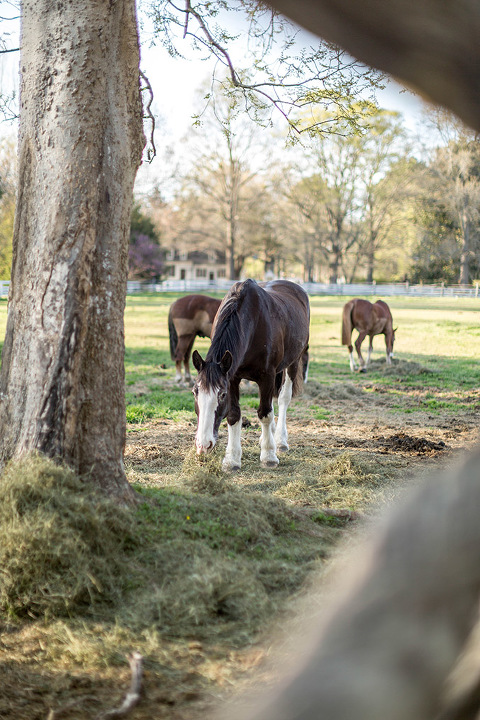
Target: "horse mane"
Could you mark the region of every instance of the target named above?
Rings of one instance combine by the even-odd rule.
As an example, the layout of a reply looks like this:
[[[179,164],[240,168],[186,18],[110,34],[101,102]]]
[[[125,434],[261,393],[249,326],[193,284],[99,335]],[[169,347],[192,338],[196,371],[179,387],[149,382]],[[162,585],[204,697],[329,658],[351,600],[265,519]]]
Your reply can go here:
[[[243,345],[245,337],[244,331],[245,323],[240,321],[239,311],[249,291],[256,285],[255,281],[249,279],[243,282],[236,283],[222,302],[215,319],[215,325],[211,344],[206,357],[205,375],[208,386],[218,386],[220,377],[222,372],[219,365],[226,351],[231,352],[234,357],[238,355],[236,351],[239,345]]]

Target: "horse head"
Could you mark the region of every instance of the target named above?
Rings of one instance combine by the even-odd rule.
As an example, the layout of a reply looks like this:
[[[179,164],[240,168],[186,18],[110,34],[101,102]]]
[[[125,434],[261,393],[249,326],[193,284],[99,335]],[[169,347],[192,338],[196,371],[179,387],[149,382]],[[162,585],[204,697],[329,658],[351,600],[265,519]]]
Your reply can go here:
[[[393,328],[390,334],[389,333],[386,337],[387,353],[390,359],[394,358],[393,352],[393,348],[395,339],[395,335],[396,331],[399,328]]]
[[[197,415],[197,428],[195,442],[197,455],[204,454],[213,449],[218,438],[218,431],[221,421],[226,417],[228,410],[229,384],[228,373],[231,367],[233,359],[231,353],[227,349],[219,363],[213,360],[203,360],[199,353],[195,350],[192,356],[192,362],[198,373],[193,390],[195,401],[195,411]]]

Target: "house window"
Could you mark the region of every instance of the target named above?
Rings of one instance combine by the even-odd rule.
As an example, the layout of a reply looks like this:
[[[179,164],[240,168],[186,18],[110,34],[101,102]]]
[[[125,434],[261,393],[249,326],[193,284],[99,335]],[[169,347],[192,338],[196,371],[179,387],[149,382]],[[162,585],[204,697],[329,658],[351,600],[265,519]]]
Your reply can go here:
[[[206,278],[207,274],[207,272],[206,268],[197,268],[196,271],[196,277],[199,278]]]
[[[226,276],[226,270],[223,268],[217,270],[217,278],[225,278]]]
[[[171,266],[167,266],[166,271],[166,275],[171,277],[175,277],[175,266],[173,265]]]

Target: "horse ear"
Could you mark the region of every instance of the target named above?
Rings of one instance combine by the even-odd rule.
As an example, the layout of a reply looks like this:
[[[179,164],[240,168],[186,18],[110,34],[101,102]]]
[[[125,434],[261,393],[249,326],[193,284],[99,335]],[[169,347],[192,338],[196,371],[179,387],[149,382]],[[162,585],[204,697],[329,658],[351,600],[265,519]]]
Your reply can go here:
[[[203,369],[205,365],[205,361],[202,358],[197,350],[195,350],[192,355],[192,361],[194,366],[197,371],[198,372],[199,372]]]
[[[233,360],[232,354],[227,350],[224,354],[220,362],[220,367],[223,373],[226,374],[229,370],[232,364]]]

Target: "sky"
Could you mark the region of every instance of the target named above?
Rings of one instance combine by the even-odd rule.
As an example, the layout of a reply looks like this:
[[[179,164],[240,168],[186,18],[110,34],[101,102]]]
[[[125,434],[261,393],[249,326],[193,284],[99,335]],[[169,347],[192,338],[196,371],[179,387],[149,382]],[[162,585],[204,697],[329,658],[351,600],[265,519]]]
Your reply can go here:
[[[165,151],[171,150],[177,155],[182,154],[182,140],[192,126],[192,115],[196,110],[196,100],[198,96],[198,88],[211,76],[214,65],[213,60],[202,62],[190,49],[190,42],[188,38],[180,44],[183,52],[192,60],[172,59],[160,43],[152,46],[150,40],[151,34],[147,25],[142,32],[141,68],[149,78],[154,94],[152,107],[156,120],[157,130],[155,140],[158,150],[158,156],[149,167],[145,162],[139,174],[138,185],[143,188],[153,185],[162,174],[162,166],[165,162]],[[419,98],[396,83],[390,82],[385,90],[378,93],[379,104],[384,107],[401,112],[409,130],[415,133],[421,132],[421,120],[423,104]],[[17,75],[18,52],[0,56],[0,83],[3,90],[15,87]],[[11,45],[18,44],[18,22],[8,22],[0,20],[0,32],[7,31],[11,33]],[[7,0],[0,0],[0,17],[13,17],[15,13],[12,3]],[[3,121],[0,125],[0,135],[16,134],[16,126]],[[318,39],[301,29],[301,42],[308,44],[318,43]]]
[[[198,88],[211,78],[215,60],[201,61],[190,49],[190,39],[179,39],[177,46],[181,52],[192,59],[184,60],[170,57],[159,41],[153,46],[148,40],[149,34],[147,30],[143,36],[144,40],[141,53],[141,66],[152,86],[154,97],[152,108],[156,116],[159,129],[156,142],[159,155],[150,166],[145,162],[138,175],[137,188],[140,192],[154,182],[158,174],[157,169],[163,161],[162,150],[166,147],[174,152],[177,157],[182,155],[182,142],[192,125],[192,114],[198,111]],[[402,113],[405,124],[410,132],[415,135],[422,135],[422,114],[424,110],[424,104],[421,98],[392,80],[385,89],[377,93],[379,105]],[[318,45],[318,38],[299,28],[301,42],[305,45]],[[278,126],[287,126],[278,112]]]

